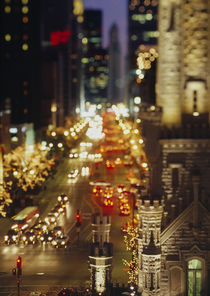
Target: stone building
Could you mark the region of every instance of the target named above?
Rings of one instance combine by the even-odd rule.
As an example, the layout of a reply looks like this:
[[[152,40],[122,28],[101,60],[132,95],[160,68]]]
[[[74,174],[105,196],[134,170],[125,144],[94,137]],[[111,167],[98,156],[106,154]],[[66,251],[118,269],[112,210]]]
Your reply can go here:
[[[146,153],[150,170],[150,191],[139,200],[138,210],[140,219],[139,223],[139,288],[143,296],[155,295],[166,296],[189,296],[210,295],[210,182],[210,128],[209,65],[210,60],[209,53],[210,32],[208,23],[209,15],[210,1],[206,0],[159,0],[159,55],[157,77],[157,106],[142,107],[140,113]]]
[[[100,214],[94,214],[92,217],[92,241],[90,250],[89,263],[90,270],[91,276],[91,288],[93,292],[101,293],[105,293],[111,282],[112,261],[113,253],[113,246],[110,242],[110,238],[111,218],[109,215],[103,215],[103,217],[100,217]]]

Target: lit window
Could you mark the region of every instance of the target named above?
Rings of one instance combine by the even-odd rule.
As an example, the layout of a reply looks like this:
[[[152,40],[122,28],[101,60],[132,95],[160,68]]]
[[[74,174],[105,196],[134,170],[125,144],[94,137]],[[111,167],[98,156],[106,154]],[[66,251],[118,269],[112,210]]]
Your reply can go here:
[[[83,23],[84,19],[83,16],[78,16],[77,19],[78,23]]]
[[[27,51],[28,49],[28,44],[26,43],[25,42],[22,46],[22,50]]]
[[[28,35],[26,34],[24,34],[22,38],[24,39],[22,40],[26,40],[24,41],[28,40]]]
[[[88,39],[85,37],[83,38],[82,39],[82,44],[87,44],[88,43]]]
[[[5,6],[4,10],[6,14],[7,12],[9,14],[11,11],[11,7],[9,6]]]
[[[5,37],[5,41],[9,42],[10,40],[11,42],[11,35],[10,34],[6,34]]]
[[[188,262],[188,296],[199,296],[201,295],[202,281],[202,264],[200,260],[196,259],[193,259]]]
[[[26,16],[22,18],[23,23],[28,23],[28,16],[27,18]]]
[[[23,14],[27,14],[29,10],[28,6],[23,6],[22,8],[22,12]]]
[[[28,0],[22,0],[22,4],[28,4]]]

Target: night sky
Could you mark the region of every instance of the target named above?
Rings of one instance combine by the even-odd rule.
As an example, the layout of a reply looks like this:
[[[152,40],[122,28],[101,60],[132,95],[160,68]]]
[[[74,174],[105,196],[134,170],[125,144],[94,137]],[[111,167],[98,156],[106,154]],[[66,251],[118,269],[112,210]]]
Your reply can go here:
[[[101,9],[103,12],[103,46],[106,47],[108,46],[109,35],[108,37],[110,26],[114,23],[118,24],[119,34],[120,43],[122,50],[122,55],[125,56],[127,49],[127,23],[128,13],[127,6],[128,0],[83,0],[84,5],[86,9]]]

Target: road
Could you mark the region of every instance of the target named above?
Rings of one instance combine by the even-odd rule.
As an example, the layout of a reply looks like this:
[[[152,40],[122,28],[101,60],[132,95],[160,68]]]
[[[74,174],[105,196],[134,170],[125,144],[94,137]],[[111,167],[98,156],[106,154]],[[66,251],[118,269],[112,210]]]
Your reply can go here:
[[[92,237],[91,228],[91,214],[104,211],[100,200],[93,196],[89,182],[94,180],[101,179],[109,182],[114,186],[128,183],[126,177],[127,171],[131,168],[122,167],[111,169],[106,169],[104,163],[97,167],[90,161],[83,162],[78,159],[63,159],[58,167],[56,175],[46,181],[46,189],[43,188],[38,195],[34,196],[34,204],[39,205],[41,217],[45,217],[50,210],[56,203],[57,196],[63,192],[67,193],[71,199],[66,209],[66,214],[60,218],[59,224],[64,226],[64,231],[69,235],[71,244],[70,248],[66,249],[55,249],[51,246],[46,245],[26,246],[5,246],[1,241],[0,252],[1,259],[0,272],[0,296],[9,295],[16,295],[16,277],[12,275],[11,270],[15,265],[17,257],[21,255],[23,262],[23,270],[21,286],[21,295],[29,295],[24,291],[40,291],[44,292],[51,291],[51,295],[57,292],[63,287],[72,287],[89,286],[90,276],[88,268],[88,262],[89,248]],[[126,269],[122,262],[122,259],[129,259],[130,255],[126,250],[121,229],[122,225],[130,218],[119,216],[117,202],[114,202],[114,207],[109,212],[112,218],[111,232],[111,236],[110,240],[114,246],[112,281],[114,283],[126,284],[128,279]],[[78,180],[75,184],[69,184],[67,176],[69,171],[76,168],[81,170],[82,166],[88,166],[92,168],[93,176],[80,176]],[[82,224],[80,228],[79,237],[75,226],[75,215],[78,208],[82,217]],[[108,157],[117,157],[110,154]],[[94,148],[91,148],[93,153]]]

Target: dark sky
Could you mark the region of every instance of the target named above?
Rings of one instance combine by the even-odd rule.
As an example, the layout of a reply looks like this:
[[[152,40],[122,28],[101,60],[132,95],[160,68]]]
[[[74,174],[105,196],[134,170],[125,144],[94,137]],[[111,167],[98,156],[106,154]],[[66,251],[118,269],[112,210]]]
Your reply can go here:
[[[128,0],[83,0],[84,6],[87,9],[101,9],[103,12],[103,45],[105,48],[108,44],[109,36],[109,32],[110,26],[114,23],[118,24],[119,33],[119,37],[121,45],[122,50],[122,54],[124,57],[127,50],[127,19],[128,11],[127,6]]]

